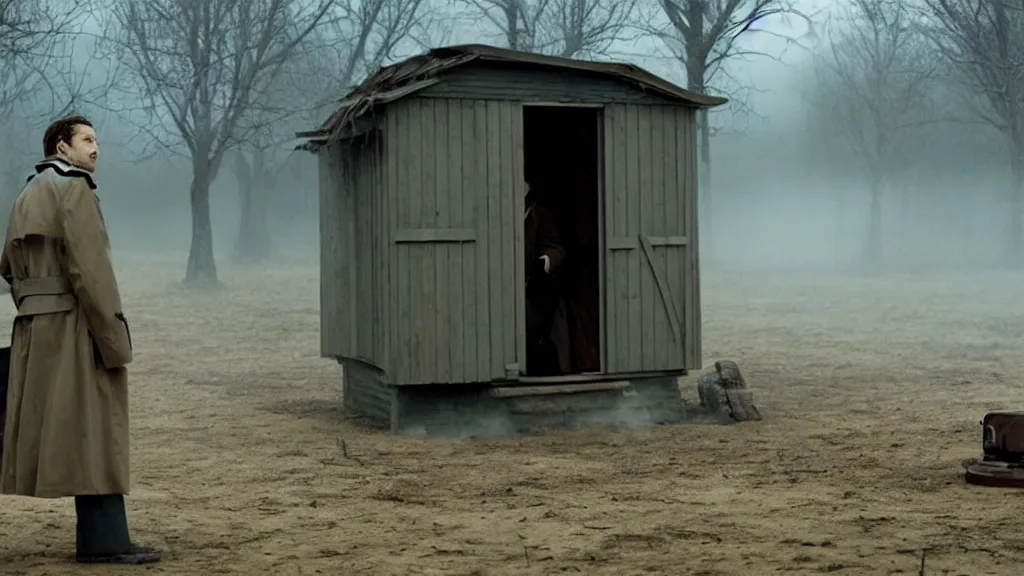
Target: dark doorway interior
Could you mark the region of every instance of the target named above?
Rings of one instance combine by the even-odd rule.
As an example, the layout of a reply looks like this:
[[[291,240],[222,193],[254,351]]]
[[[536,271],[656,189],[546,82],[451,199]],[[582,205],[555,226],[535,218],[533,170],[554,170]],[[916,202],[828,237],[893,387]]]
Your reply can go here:
[[[546,208],[553,217],[565,256],[563,265],[549,276],[540,275],[535,262],[526,262],[528,319],[527,376],[536,377],[600,372],[600,278],[599,274],[600,130],[601,108],[557,106],[525,106],[524,111],[524,164],[526,179],[531,188],[530,201]],[[530,244],[530,225],[528,216],[526,237]]]

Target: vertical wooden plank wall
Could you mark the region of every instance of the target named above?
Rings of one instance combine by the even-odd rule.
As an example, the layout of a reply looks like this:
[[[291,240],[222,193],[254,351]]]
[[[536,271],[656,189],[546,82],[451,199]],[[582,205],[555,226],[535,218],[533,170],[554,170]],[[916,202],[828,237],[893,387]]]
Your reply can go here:
[[[387,285],[387,246],[382,237],[388,197],[382,181],[384,174],[378,149],[381,145],[378,135],[372,137],[336,142],[320,150],[320,231],[322,240],[321,259],[321,352],[322,356],[358,359],[385,368],[388,362],[383,319],[388,310],[386,297],[380,288]]]
[[[477,266],[475,288],[472,297],[476,302],[477,310],[476,320],[478,353],[477,376],[480,381],[488,381],[492,375],[492,366],[500,362],[500,355],[493,355],[490,296],[492,285],[492,275],[490,245],[491,227],[488,223],[493,215],[488,196],[488,119],[486,103],[476,101],[458,100],[463,117],[469,126],[463,130],[470,135],[471,148],[463,159],[465,172],[463,193],[467,201],[472,201],[476,205],[474,227],[477,241],[473,248]]]
[[[623,122],[615,120],[623,113],[620,107],[610,105],[605,107],[603,114],[604,158],[603,168],[605,219],[602,233],[605,238],[603,292],[604,321],[602,326],[605,356],[603,360],[604,371],[611,373],[620,371],[622,365],[619,348],[624,336],[628,336],[628,332],[620,336],[623,331],[620,326],[628,326],[617,305],[622,299],[623,295],[620,287],[619,262],[619,254],[610,249],[613,240],[625,234],[624,227],[624,207],[615,191],[625,188],[624,172],[618,168],[624,148],[625,127]]]
[[[354,337],[357,343],[355,357],[386,369],[389,360],[386,356],[383,340],[382,320],[386,303],[380,291],[386,267],[381,239],[383,227],[380,220],[381,208],[387,197],[381,183],[380,133],[375,131],[369,137],[351,141],[350,149],[356,168],[356,209],[354,214],[356,242],[354,257],[356,262],[355,272],[357,280],[356,291],[350,296],[355,302],[356,331]]]
[[[522,128],[517,102],[409,98],[388,106],[386,138],[387,180],[393,198],[388,207],[391,254],[387,255],[393,311],[388,323],[393,378],[399,384],[472,382],[504,377],[507,365],[517,362],[526,343],[520,280],[522,264],[516,256],[522,249]]]
[[[340,180],[332,153],[333,145],[327,145],[318,150],[319,196],[320,284],[320,353],[322,357],[329,357],[334,349],[333,329],[336,323],[335,300],[334,295],[337,288],[335,269],[337,265],[338,239],[334,224],[338,210],[336,204],[341,195],[337,191]]]
[[[658,107],[653,110],[654,121],[662,128],[652,135],[658,152],[655,160],[661,168],[657,173],[663,175],[660,184],[664,201],[661,221],[656,229],[656,234],[660,236],[691,236],[685,218],[686,195],[690,193],[684,186],[688,166],[679,163],[677,156],[680,150],[685,151],[685,141],[681,146],[676,138],[683,108]],[[658,363],[664,365],[679,359],[672,357],[681,355],[685,368],[686,350],[692,343],[693,336],[685,324],[690,312],[684,306],[688,285],[694,280],[686,271],[689,246],[685,246],[683,257],[677,257],[678,250],[660,249],[661,261],[675,298],[676,310],[681,311],[680,327],[683,337],[682,349],[677,345],[673,345],[673,333],[667,317],[660,314],[659,333],[663,339],[658,348]],[[660,302],[655,299],[654,306],[660,306]]]
[[[692,109],[673,106],[610,104],[605,109],[604,131],[605,167],[605,305],[606,371],[624,373],[700,367],[700,325],[694,206],[696,149]]]
[[[698,195],[698,155],[696,110],[685,108],[675,108],[677,140],[680,155],[685,156],[685,163],[681,159],[676,162],[686,167],[682,184],[684,201],[683,212],[689,241],[684,272],[686,276],[685,311],[685,329],[688,335],[686,353],[686,367],[691,370],[703,368],[702,348],[702,322],[700,288],[699,236],[697,203]]]
[[[414,324],[412,316],[415,305],[411,300],[412,246],[394,243],[397,231],[413,228],[413,221],[420,221],[419,202],[421,192],[418,187],[413,191],[410,186],[410,172],[414,178],[419,178],[418,167],[411,164],[419,158],[419,126],[411,124],[412,116],[409,106],[402,103],[395,103],[388,108],[386,134],[388,153],[391,198],[389,207],[394,220],[393,228],[389,232],[388,241],[392,243],[393,251],[390,264],[392,275],[392,313],[389,331],[395,353],[391,370],[393,379],[400,383],[408,380],[418,361],[418,339],[415,332],[421,328]]]
[[[368,164],[372,160],[365,147],[365,140],[361,138],[347,142],[354,172],[352,179],[354,183],[353,212],[350,216],[353,225],[351,231],[355,241],[352,253],[353,265],[350,273],[354,290],[344,296],[354,304],[353,317],[351,324],[355,358],[369,359],[373,358],[372,341],[372,317],[373,311],[370,299],[372,295],[372,271],[369,267],[372,257],[370,241],[370,204],[373,200],[372,182]]]
[[[387,325],[390,303],[386,293],[389,283],[390,267],[388,266],[390,242],[388,236],[387,217],[388,213],[387,208],[390,192],[386,184],[386,158],[385,151],[386,139],[382,132],[377,132],[370,148],[373,160],[372,171],[374,180],[373,223],[371,229],[375,252],[374,260],[369,264],[373,272],[372,298],[376,309],[372,319],[374,339],[375,359],[378,366],[387,372],[393,363],[389,344]]]
[[[320,213],[321,249],[321,305],[322,315],[321,338],[321,354],[326,357],[354,356],[356,352],[355,331],[355,303],[349,296],[357,291],[354,282],[354,238],[355,186],[350,156],[345,152],[345,143],[334,143],[321,149]]]
[[[520,374],[525,372],[527,337],[526,331],[525,236],[525,163],[523,109],[520,103],[511,103],[509,112],[512,122],[511,131],[507,134],[513,138],[513,160],[509,177],[512,181],[513,197],[512,213],[517,214],[513,226],[515,254],[515,275],[512,284],[516,289],[513,312],[517,335],[515,356]]]

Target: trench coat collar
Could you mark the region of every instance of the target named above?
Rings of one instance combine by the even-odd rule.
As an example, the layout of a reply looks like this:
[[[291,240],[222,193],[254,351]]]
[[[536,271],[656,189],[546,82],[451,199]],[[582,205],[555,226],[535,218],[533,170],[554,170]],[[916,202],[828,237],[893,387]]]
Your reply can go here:
[[[36,175],[48,169],[52,168],[59,174],[66,177],[79,177],[84,178],[91,189],[94,190],[97,188],[95,174],[72,163],[70,159],[60,154],[56,154],[47,157],[35,164],[35,173],[28,177],[27,181],[31,181]]]

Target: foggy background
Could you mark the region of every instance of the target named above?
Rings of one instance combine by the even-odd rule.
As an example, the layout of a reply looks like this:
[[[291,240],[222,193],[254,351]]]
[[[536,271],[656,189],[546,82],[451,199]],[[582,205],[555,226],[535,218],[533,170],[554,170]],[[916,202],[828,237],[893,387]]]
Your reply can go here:
[[[710,113],[706,157],[702,165],[701,236],[704,267],[843,270],[976,270],[1019,266],[1021,186],[1024,152],[1024,1],[989,0],[972,16],[979,0],[619,0],[105,0],[71,5],[53,0],[0,0],[0,63],[4,68],[0,98],[0,165],[4,215],[42,151],[41,136],[48,121],[75,111],[93,119],[100,137],[99,193],[115,250],[180,252],[183,275],[200,282],[217,278],[203,254],[210,251],[217,263],[317,258],[317,169],[314,155],[296,150],[295,131],[317,129],[347,90],[377,68],[439,45],[480,42],[585,59],[629,61],[687,87],[731,98],[730,104]],[[201,230],[208,184],[209,239]]]

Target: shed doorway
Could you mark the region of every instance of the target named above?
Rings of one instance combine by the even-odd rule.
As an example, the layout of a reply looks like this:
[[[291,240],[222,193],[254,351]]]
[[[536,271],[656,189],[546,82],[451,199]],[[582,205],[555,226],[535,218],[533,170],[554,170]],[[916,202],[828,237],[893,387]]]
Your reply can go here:
[[[601,369],[601,268],[600,264],[601,140],[602,111],[601,107],[528,105],[523,107],[524,153],[524,171],[529,190],[525,217],[526,325],[526,376],[532,378],[600,373]],[[539,256],[552,249],[552,243],[561,249],[561,262],[545,274]],[[553,219],[553,228],[544,221]]]

